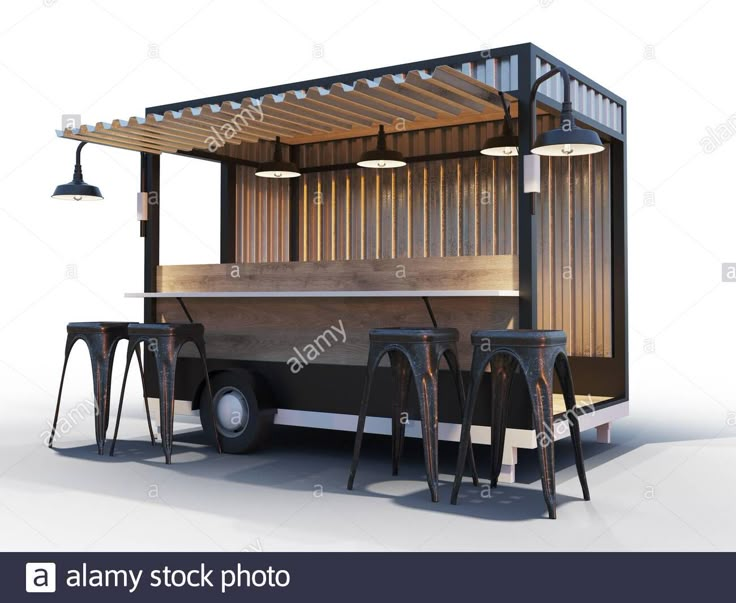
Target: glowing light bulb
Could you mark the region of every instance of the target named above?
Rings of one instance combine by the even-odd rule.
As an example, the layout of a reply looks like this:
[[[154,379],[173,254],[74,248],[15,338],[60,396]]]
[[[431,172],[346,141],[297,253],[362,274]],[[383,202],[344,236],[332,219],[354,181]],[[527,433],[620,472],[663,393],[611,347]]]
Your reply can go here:
[[[570,144],[565,144],[563,147],[561,152],[565,155],[569,155],[573,153],[574,150]]]

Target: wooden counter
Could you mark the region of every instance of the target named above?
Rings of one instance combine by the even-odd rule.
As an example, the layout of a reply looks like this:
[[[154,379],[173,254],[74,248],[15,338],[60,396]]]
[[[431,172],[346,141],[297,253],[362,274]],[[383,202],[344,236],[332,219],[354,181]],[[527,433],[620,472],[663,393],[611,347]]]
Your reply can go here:
[[[191,292],[235,292],[239,291],[278,292],[359,292],[382,291],[390,292],[447,291],[467,292],[476,291],[518,291],[518,257],[509,255],[490,256],[466,256],[318,262],[293,262],[168,266],[159,266],[157,270],[157,291],[162,293],[182,291]]]
[[[470,331],[480,328],[514,328],[518,319],[518,289],[517,258],[512,256],[459,257],[325,262],[176,266],[160,266],[158,270],[158,292],[127,294],[132,297],[156,298],[157,317],[162,321],[186,321],[186,317],[176,298],[183,298],[194,321],[205,324],[208,355],[213,358],[286,362],[300,350],[318,340],[325,342],[324,332],[338,327],[345,330],[345,338],[325,347],[313,364],[363,365],[367,359],[369,329],[382,326],[431,327],[431,321],[422,297],[428,297],[439,325],[457,328],[460,332],[459,357],[463,366],[469,366],[471,356]]]

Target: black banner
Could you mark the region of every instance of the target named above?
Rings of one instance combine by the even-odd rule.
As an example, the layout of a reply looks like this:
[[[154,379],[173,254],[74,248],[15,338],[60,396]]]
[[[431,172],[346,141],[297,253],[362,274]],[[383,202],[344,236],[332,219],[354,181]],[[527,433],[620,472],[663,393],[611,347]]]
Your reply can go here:
[[[714,601],[733,591],[733,569],[736,565],[736,554],[507,553],[83,553],[0,553],[2,600],[69,601],[221,601],[309,601],[349,603],[411,601],[456,601],[478,596],[478,601],[532,601],[539,597],[546,601],[622,601],[626,600],[681,601]]]

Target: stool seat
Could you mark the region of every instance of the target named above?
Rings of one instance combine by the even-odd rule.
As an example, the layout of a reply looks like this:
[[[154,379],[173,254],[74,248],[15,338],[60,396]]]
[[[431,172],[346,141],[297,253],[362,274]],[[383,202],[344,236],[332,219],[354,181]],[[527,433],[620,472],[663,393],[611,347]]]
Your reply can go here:
[[[118,334],[123,337],[127,337],[129,322],[101,321],[99,322],[72,322],[67,324],[67,333],[71,334],[82,333],[96,333]]]
[[[136,323],[128,325],[128,330],[131,337],[136,336],[167,336],[176,335],[183,338],[204,338],[204,325],[197,323]]]
[[[459,338],[459,333],[457,329],[451,328],[430,328],[396,327],[385,327],[373,329],[369,331],[369,340],[377,342],[414,343],[431,342],[457,342]]]
[[[395,383],[397,387],[397,394],[392,403],[392,454],[393,476],[398,474],[399,459],[402,453],[407,414],[406,410],[411,382],[414,381],[419,405],[427,480],[433,502],[439,501],[438,464],[438,369],[442,357],[448,363],[455,385],[462,416],[465,403],[465,395],[458,363],[456,346],[459,336],[456,328],[420,328],[394,327],[373,329],[369,331],[370,344],[366,378],[360,407],[351,469],[348,481],[348,489],[352,490],[358,464],[362,439],[365,427],[372,381],[382,357],[388,354]],[[473,480],[476,485],[478,480],[472,449],[469,455]]]
[[[476,330],[471,335],[471,342],[474,346],[481,345],[486,342],[491,340],[494,346],[502,346],[506,345],[517,346],[527,346],[540,347],[554,345],[566,345],[566,335],[564,331],[560,330],[509,329],[502,330]]]

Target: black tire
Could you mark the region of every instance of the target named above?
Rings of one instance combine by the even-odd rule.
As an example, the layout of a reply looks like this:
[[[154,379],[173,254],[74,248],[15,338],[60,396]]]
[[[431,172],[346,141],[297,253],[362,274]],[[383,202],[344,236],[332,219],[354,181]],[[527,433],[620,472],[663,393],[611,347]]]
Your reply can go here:
[[[215,414],[221,447],[223,452],[234,454],[248,453],[262,446],[267,442],[275,413],[266,387],[257,377],[245,370],[231,370],[213,374],[211,381],[212,394],[217,406]],[[215,446],[215,435],[209,396],[203,386],[199,395],[200,422],[208,440]]]

